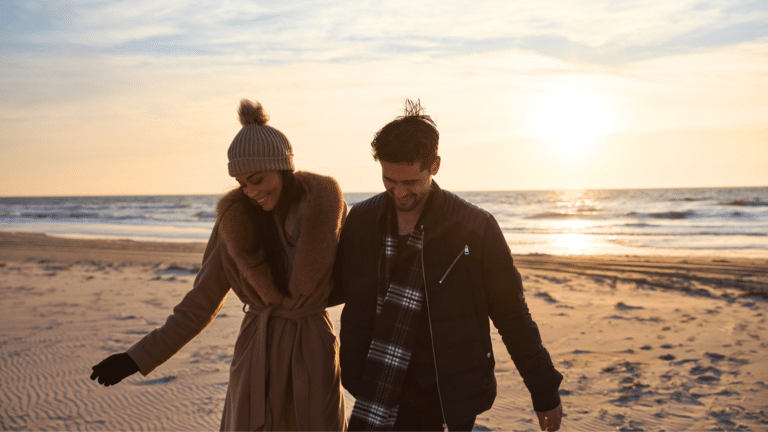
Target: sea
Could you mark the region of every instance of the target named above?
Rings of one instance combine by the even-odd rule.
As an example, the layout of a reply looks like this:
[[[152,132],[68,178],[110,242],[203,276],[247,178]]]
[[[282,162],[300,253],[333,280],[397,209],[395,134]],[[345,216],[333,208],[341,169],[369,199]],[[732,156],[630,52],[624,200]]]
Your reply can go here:
[[[488,191],[456,192],[459,196],[491,213],[497,221],[513,254],[598,255],[655,255],[768,258],[768,187],[740,187],[734,188],[622,189],[598,190]],[[31,232],[63,237],[176,242],[207,242],[214,223],[217,195],[174,195],[167,196],[0,197],[0,231]],[[345,199],[350,207],[376,193],[345,193]]]

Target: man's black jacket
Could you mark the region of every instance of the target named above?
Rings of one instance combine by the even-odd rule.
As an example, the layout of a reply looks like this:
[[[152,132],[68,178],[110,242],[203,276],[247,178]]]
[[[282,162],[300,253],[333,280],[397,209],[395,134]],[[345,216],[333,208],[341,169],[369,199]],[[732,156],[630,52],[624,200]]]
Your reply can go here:
[[[434,182],[419,224],[424,230],[423,260],[430,317],[432,324],[439,389],[448,425],[465,420],[491,408],[496,395],[495,365],[490,334],[490,316],[532,397],[535,411],[547,411],[556,407],[560,402],[558,391],[562,376],[554,367],[548,353],[542,344],[537,325],[532,319],[524,298],[521,277],[514,265],[508,246],[494,217],[487,212],[440,188]],[[354,396],[366,384],[361,377],[370,344],[375,315],[380,263],[387,212],[392,204],[385,192],[353,206],[342,230],[334,271],[335,286],[328,305],[345,303],[341,318],[340,349],[342,384]],[[428,313],[425,304],[421,313]]]

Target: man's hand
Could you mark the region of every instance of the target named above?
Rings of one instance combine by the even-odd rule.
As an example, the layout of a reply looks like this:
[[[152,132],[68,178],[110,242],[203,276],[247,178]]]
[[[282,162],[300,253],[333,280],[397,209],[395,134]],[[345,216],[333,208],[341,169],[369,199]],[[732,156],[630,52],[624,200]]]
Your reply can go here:
[[[539,423],[542,431],[558,431],[560,427],[562,416],[562,405],[558,405],[555,409],[549,411],[536,413],[538,417]]]
[[[93,380],[98,379],[99,384],[103,384],[104,386],[108,386],[116,384],[126,377],[139,371],[139,368],[127,353],[113,354],[98,364],[92,367],[93,371],[90,377]]]

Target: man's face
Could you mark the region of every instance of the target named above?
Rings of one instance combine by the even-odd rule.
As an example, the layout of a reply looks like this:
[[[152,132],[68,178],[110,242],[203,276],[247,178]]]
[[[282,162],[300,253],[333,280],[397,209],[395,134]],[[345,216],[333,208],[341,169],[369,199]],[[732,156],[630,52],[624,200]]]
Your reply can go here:
[[[402,212],[416,212],[420,214],[430,190],[431,184],[431,177],[436,174],[439,169],[440,159],[438,156],[430,168],[422,170],[420,162],[416,162],[412,164],[402,163],[390,163],[380,160],[383,182],[387,192],[393,200],[397,211]]]

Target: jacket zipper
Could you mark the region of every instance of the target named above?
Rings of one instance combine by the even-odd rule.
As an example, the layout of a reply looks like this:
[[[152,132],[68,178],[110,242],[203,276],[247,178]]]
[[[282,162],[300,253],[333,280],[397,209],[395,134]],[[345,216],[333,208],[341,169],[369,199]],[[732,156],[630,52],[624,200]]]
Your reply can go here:
[[[468,255],[469,253],[468,245],[465,245],[464,250],[458,254],[452,263],[446,271],[445,273],[439,281],[438,283],[442,284],[442,283],[456,263],[463,253],[463,255]]]
[[[449,432],[448,426],[446,421],[439,381],[439,377],[435,350],[431,316],[428,297],[424,261],[424,244],[422,244],[421,253],[420,253],[422,269],[422,274],[424,287],[425,301],[427,308],[428,319],[430,335],[430,339],[432,347],[433,360],[435,368],[435,374],[437,390],[443,422],[442,424],[444,432]],[[460,256],[461,254],[458,255],[451,266],[448,270],[449,272]],[[468,249],[465,245],[465,251],[468,255]],[[421,229],[424,234],[424,228],[422,224]],[[427,238],[425,234],[423,238]],[[442,278],[439,282],[442,283]],[[444,274],[443,279],[446,278]]]

